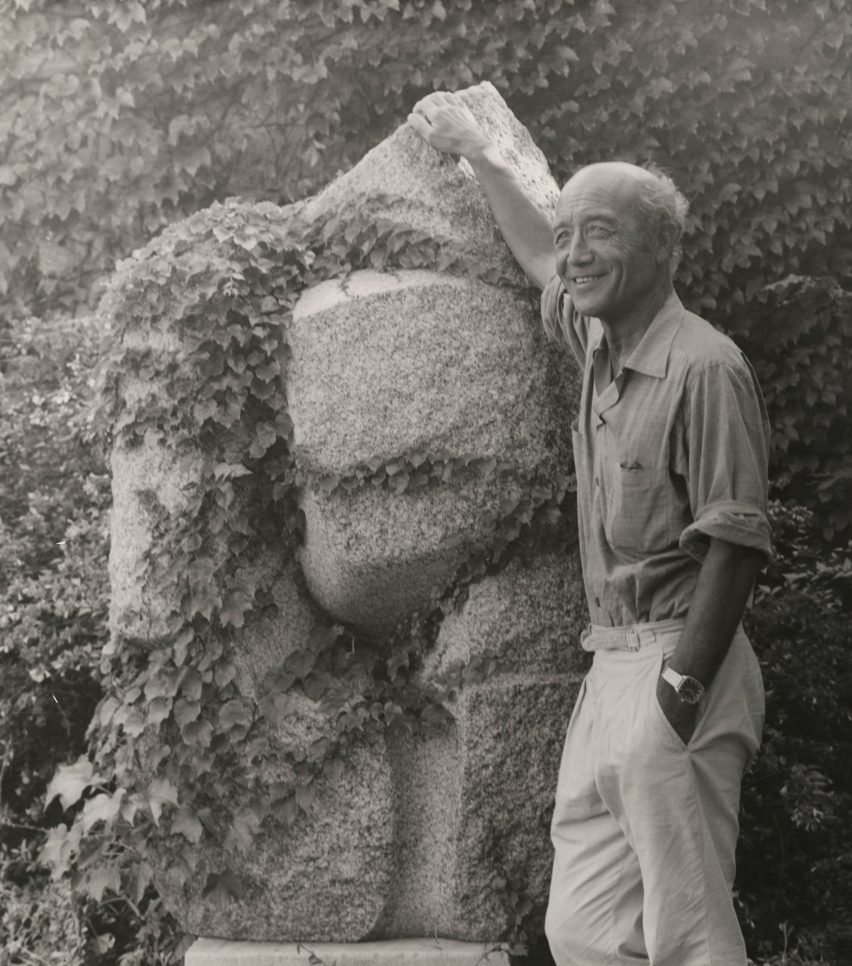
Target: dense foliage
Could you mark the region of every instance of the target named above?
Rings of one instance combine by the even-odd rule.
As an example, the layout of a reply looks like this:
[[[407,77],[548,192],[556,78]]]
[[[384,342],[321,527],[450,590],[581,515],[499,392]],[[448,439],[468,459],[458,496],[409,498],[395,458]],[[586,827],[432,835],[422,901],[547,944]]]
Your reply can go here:
[[[90,298],[92,280],[171,221],[230,194],[281,202],[302,198],[359,158],[404,119],[416,99],[433,88],[455,89],[488,79],[502,92],[563,179],[580,163],[610,157],[657,161],[671,170],[694,205],[681,276],[691,303],[736,330],[748,325],[743,306],[766,284],[791,273],[850,277],[852,266],[852,184],[849,179],[851,71],[845,45],[852,27],[847,0],[724,0],[708,9],[700,0],[626,3],[607,0],[454,0],[284,0],[156,0],[116,3],[105,0],[2,0],[0,111],[0,212],[5,228],[0,270],[6,300],[29,308],[74,307]]]
[[[4,723],[0,744],[3,756],[2,799],[23,821],[36,821],[41,812],[44,787],[57,763],[66,758],[69,746],[78,745],[100,693],[89,678],[106,640],[107,580],[104,563],[107,546],[105,510],[109,502],[109,478],[92,434],[91,413],[83,402],[92,396],[89,381],[101,334],[86,320],[58,322],[48,329],[31,319],[14,326],[8,341],[0,342],[0,385],[4,402],[0,433],[0,587],[3,593],[0,609],[0,711]],[[1,833],[3,844],[16,844]]]
[[[770,478],[775,492],[787,500],[806,505],[816,512],[816,524],[830,543],[838,533],[848,536],[852,522],[852,372],[848,366],[852,351],[852,294],[830,279],[808,279],[792,276],[762,290],[750,305],[752,329],[738,339],[756,366],[772,425]]]
[[[106,619],[108,586],[106,568],[109,479],[91,424],[92,370],[100,353],[103,334],[90,319],[58,320],[47,326],[34,319],[22,320],[0,337],[0,398],[4,399],[0,424],[0,760],[0,948],[10,957],[24,949],[48,962],[72,962],[82,943],[80,924],[66,884],[49,884],[47,872],[34,861],[42,829],[58,819],[58,808],[44,814],[44,792],[57,765],[80,752],[87,726],[101,693],[96,667],[107,636]]]
[[[756,602],[746,621],[762,666],[767,695],[767,716],[762,750],[744,785],[737,885],[739,910],[757,949],[778,948],[781,927],[804,952],[844,964],[852,953],[852,920],[848,899],[852,891],[852,774],[847,764],[852,753],[852,666],[848,647],[852,636],[852,544],[829,552],[814,539],[812,515],[803,509],[775,504],[772,515],[777,557],[760,579]]]

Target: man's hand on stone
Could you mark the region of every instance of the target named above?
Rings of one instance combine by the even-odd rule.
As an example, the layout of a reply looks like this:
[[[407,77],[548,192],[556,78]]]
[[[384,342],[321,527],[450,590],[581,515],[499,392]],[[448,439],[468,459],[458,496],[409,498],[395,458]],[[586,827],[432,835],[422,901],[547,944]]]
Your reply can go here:
[[[661,677],[658,677],[656,689],[658,702],[663,713],[685,746],[692,737],[696,726],[698,714],[698,706],[689,704],[681,700],[672,686]]]
[[[435,92],[421,99],[413,108],[407,119],[412,128],[432,146],[439,151],[461,155],[469,159],[484,151],[491,143],[479,126],[473,115],[453,94],[446,92]]]

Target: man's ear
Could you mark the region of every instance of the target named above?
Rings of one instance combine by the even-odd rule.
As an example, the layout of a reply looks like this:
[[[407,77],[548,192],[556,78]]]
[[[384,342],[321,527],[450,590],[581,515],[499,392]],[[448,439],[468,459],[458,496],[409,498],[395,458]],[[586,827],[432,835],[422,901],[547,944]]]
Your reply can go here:
[[[660,264],[668,262],[671,258],[680,237],[680,232],[675,225],[668,223],[663,223],[658,227],[656,235],[656,245],[655,260]]]

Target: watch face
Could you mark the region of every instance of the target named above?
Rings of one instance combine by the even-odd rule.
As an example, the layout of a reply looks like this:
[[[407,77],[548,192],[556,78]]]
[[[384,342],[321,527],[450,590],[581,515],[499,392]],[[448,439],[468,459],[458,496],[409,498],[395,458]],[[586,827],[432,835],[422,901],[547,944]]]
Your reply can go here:
[[[688,676],[684,676],[681,681],[677,690],[678,696],[685,702],[691,704],[696,704],[702,697],[704,689],[700,682],[695,679]]]

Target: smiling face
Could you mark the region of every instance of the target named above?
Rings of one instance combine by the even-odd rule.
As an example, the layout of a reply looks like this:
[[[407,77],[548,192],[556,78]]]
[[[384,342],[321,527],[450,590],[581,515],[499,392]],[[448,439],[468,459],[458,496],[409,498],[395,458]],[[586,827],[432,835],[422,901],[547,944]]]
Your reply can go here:
[[[655,311],[671,285],[668,263],[670,248],[664,238],[655,238],[643,219],[640,197],[643,178],[654,177],[630,164],[607,163],[585,167],[567,183],[560,196],[554,218],[554,239],[557,271],[565,284],[577,311],[612,325]]]

